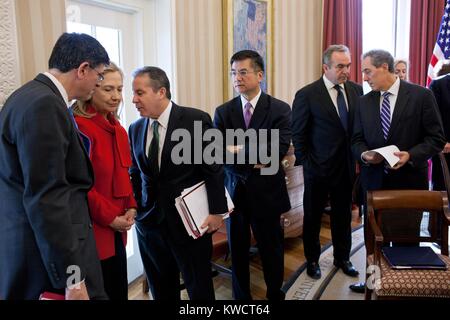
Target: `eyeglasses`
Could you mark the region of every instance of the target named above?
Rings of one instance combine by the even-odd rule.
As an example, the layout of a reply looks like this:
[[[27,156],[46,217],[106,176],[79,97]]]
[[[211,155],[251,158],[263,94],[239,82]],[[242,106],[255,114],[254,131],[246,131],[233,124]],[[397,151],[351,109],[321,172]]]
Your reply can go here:
[[[90,66],[89,67],[97,73],[97,78],[98,76],[97,80],[100,82],[104,80],[104,75],[96,70],[96,69]]]
[[[245,69],[243,70],[236,71],[234,70],[230,71],[230,76],[232,77],[236,77],[238,75],[241,77],[245,77],[249,74],[252,73],[256,73],[260,71],[250,71]]]

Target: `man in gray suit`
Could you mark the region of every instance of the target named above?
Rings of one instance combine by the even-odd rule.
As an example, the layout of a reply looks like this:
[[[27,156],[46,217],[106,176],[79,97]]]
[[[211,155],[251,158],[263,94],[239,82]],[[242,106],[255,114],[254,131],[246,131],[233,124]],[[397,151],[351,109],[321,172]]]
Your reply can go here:
[[[109,62],[108,54],[98,41],[85,34],[64,34],[57,40],[49,61],[49,71],[39,75],[13,93],[6,102],[0,116],[0,299],[38,299],[41,293],[48,292],[64,294],[66,300],[105,299],[103,281],[88,210],[87,195],[93,181],[92,167],[78,135],[74,121],[68,108],[69,102],[74,99],[87,99],[92,93],[97,83],[103,79],[103,70]]]

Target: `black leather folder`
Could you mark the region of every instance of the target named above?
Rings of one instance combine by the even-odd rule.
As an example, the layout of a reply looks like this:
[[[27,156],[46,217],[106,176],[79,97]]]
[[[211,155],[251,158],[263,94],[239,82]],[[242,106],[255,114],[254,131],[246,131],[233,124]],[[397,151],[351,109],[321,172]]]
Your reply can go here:
[[[444,261],[429,247],[384,247],[382,251],[386,259],[393,269],[440,269],[444,270],[448,269]]]

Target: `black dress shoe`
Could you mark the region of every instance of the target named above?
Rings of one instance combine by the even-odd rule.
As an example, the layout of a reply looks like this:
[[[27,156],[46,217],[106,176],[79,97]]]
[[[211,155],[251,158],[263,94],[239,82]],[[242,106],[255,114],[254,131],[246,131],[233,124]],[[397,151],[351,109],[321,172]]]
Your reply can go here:
[[[314,262],[307,262],[307,275],[314,279],[320,279],[321,277],[321,271],[318,263]]]
[[[363,282],[359,283],[356,283],[349,286],[349,287],[353,292],[360,293],[365,293],[365,283]]]
[[[342,270],[344,273],[345,274],[352,277],[357,277],[359,274],[359,272],[357,271],[349,260],[337,261],[339,260],[334,260],[334,265]]]

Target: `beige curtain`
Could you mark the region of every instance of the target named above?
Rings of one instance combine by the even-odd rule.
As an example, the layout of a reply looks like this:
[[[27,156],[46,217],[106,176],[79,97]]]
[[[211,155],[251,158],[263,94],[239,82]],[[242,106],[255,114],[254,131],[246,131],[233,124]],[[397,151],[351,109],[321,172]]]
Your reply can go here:
[[[213,115],[216,107],[224,102],[223,91],[224,80],[223,73],[229,70],[223,70],[223,59],[229,59],[222,48],[222,16],[223,12],[222,0],[198,0],[194,1],[174,0],[174,18],[175,32],[173,36],[175,52],[174,64],[176,88],[176,99],[179,103],[200,108]],[[273,6],[273,82],[274,86],[271,92],[274,96],[291,104],[296,91],[301,87],[319,77],[321,73],[322,31],[322,24],[323,0],[273,0]]]
[[[273,70],[274,80],[274,86],[273,95],[291,105],[293,101],[296,91],[305,85],[319,78],[321,74],[322,37],[323,5],[323,0],[274,0],[274,66]]]
[[[65,0],[16,0],[15,5],[19,54],[19,61],[21,68],[21,81],[24,83],[34,78],[37,73],[46,71],[48,68],[48,62],[53,46],[57,39],[66,29]]]

